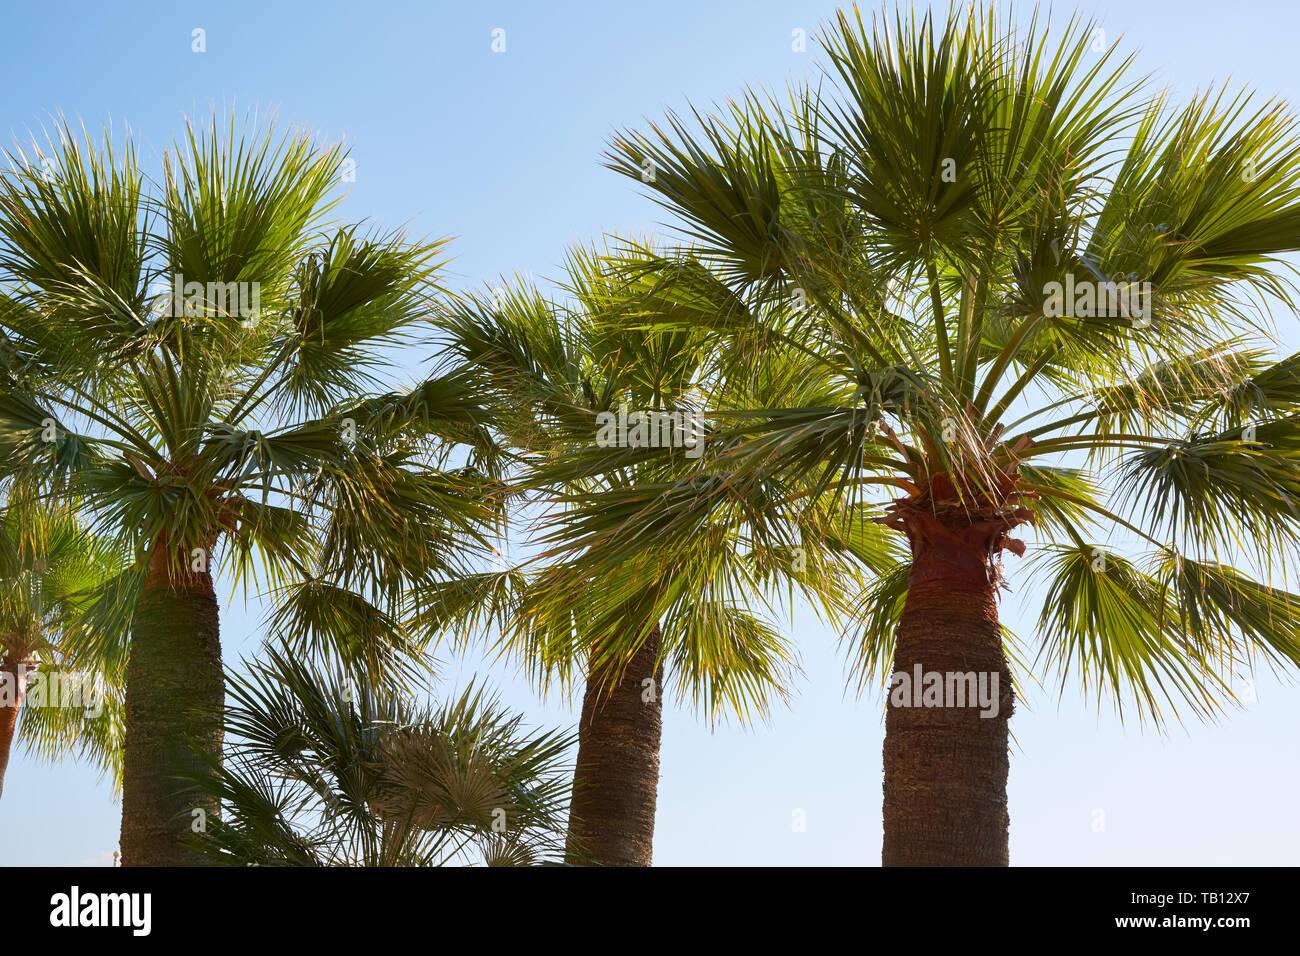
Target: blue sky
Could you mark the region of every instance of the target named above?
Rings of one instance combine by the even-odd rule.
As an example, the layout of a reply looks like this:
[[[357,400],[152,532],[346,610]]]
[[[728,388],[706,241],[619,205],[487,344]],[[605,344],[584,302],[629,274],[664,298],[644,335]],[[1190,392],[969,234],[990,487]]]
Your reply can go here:
[[[630,182],[604,169],[599,158],[611,133],[692,101],[706,105],[755,84],[778,87],[817,69],[816,45],[792,52],[792,30],[813,31],[837,9],[831,2],[661,0],[654,4],[351,2],[23,3],[6,12],[0,45],[7,81],[0,90],[0,139],[12,143],[59,111],[94,128],[130,126],[147,164],[180,132],[185,116],[254,108],[351,144],[358,167],[340,214],[431,236],[454,236],[448,282],[467,288],[516,272],[553,276],[567,246],[612,230],[641,235],[657,228],[660,213]],[[1253,703],[1210,726],[1193,723],[1162,735],[1118,722],[1110,708],[1032,688],[1012,723],[1011,854],[1015,864],[1288,864],[1300,856],[1300,820],[1293,810],[1300,777],[1300,690],[1261,674]],[[877,864],[880,850],[882,696],[854,698],[835,636],[801,614],[793,624],[805,671],[791,706],[756,728],[707,728],[685,707],[666,717],[655,858],[659,864]],[[1300,103],[1293,42],[1300,26],[1300,9],[1287,3],[1158,2],[1089,5],[1111,40],[1141,51],[1139,66],[1170,87],[1176,102],[1225,79]],[[105,863],[117,843],[118,807],[92,771],[72,765],[40,766],[15,753],[0,804],[0,864]],[[557,697],[542,701],[505,666],[445,659],[448,689],[481,672],[540,724],[572,724],[576,711]],[[223,642],[229,660],[256,650],[258,613],[226,585]],[[1036,597],[1018,590],[1004,599],[1003,614],[1014,630],[1032,642]],[[1296,347],[1295,317],[1280,317],[1284,337]],[[205,30],[206,53],[191,52],[193,29]],[[505,29],[506,52],[491,52],[495,28]],[[791,825],[803,810],[806,831]]]

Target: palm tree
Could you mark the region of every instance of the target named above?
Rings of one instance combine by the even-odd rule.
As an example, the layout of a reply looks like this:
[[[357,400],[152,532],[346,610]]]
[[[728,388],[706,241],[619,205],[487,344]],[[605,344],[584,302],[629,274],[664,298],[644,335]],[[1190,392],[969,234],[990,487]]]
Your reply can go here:
[[[899,534],[906,554],[865,592],[856,636],[862,680],[889,678],[884,755],[884,864],[1007,865],[1008,725],[1014,698],[999,597],[1008,579],[1002,557],[1035,551],[1030,575],[1046,589],[1034,662],[1156,722],[1182,710],[1208,717],[1232,699],[1232,676],[1260,662],[1300,664],[1296,596],[1269,582],[1286,576],[1300,532],[1300,356],[1277,358],[1266,320],[1270,304],[1295,304],[1281,254],[1300,248],[1300,138],[1285,105],[1218,93],[1176,109],[1099,41],[1095,25],[1072,20],[1058,40],[1033,17],[1026,30],[979,9],[943,21],[839,15],[820,40],[829,63],[825,82],[775,98],[751,91],[724,111],[679,118],[613,139],[607,165],[644,185],[732,294],[728,307],[690,320],[706,332],[707,378],[734,379],[757,359],[848,391],[848,400],[717,407],[703,467],[718,478],[691,501],[652,500],[616,519],[625,537],[687,535],[707,509],[770,480],[805,475],[816,495],[862,504],[842,513]],[[617,456],[595,448],[569,454],[564,474],[572,479],[620,466]],[[1143,543],[1139,555],[1106,544],[1116,530]],[[681,327],[670,315],[645,320],[659,331]],[[591,574],[608,573],[593,553]]]
[[[287,647],[268,648],[265,661],[247,662],[245,674],[231,674],[227,683],[230,700],[224,718],[228,735],[225,765],[212,764],[213,773],[195,776],[196,787],[224,808],[225,816],[191,839],[197,850],[223,866],[430,866],[477,861],[492,865],[532,865],[558,861],[563,850],[563,812],[568,790],[564,757],[572,738],[551,731],[525,732],[521,719],[472,686],[437,709],[420,708],[370,682],[354,669],[305,661]]]
[[[125,673],[127,620],[110,621],[103,612],[112,605],[110,595],[126,574],[120,554],[79,527],[73,512],[48,510],[13,489],[0,517],[0,791],[14,740],[38,755],[51,760],[71,752],[98,765],[120,787],[121,774],[123,677]],[[29,684],[40,692],[37,706],[22,707]]]
[[[619,516],[661,497],[691,498],[702,475],[694,455],[696,427],[690,419],[710,397],[696,378],[708,354],[696,324],[717,311],[728,290],[697,263],[645,263],[654,253],[643,244],[617,243],[615,253],[578,249],[566,260],[566,279],[553,299],[524,282],[449,303],[442,321],[456,373],[476,377],[478,391],[492,403],[502,446],[519,460],[515,492],[527,502],[517,510],[534,556],[517,568],[483,576],[473,588],[438,589],[430,619],[442,631],[456,602],[473,618],[503,624],[504,649],[519,656],[543,686],[555,679],[567,687],[576,673],[584,685],[567,845],[570,863],[601,865],[651,865],[665,678],[678,698],[695,703],[712,720],[727,714],[745,720],[767,715],[770,702],[783,699],[797,660],[792,646],[766,618],[783,591],[807,596],[820,612],[833,619],[858,580],[845,542],[832,549],[825,515],[808,508],[782,539],[756,549],[745,514],[759,505],[750,499],[733,501],[734,520],[669,539],[652,533],[632,539],[619,534]],[[549,464],[574,446],[621,443],[610,421],[620,416],[677,445],[666,458],[635,440],[622,442],[620,467],[593,481],[568,481]],[[710,385],[735,397],[758,382],[754,376]],[[647,331],[646,316],[677,321],[673,330]],[[774,481],[760,491],[769,505],[782,491]]]
[[[126,679],[121,853],[125,865],[183,864],[197,859],[180,841],[195,819],[218,816],[216,802],[191,804],[178,788],[179,778],[208,768],[190,745],[220,757],[223,683],[215,574],[225,565],[238,585],[258,584],[302,622],[297,632],[379,672],[397,667],[395,652],[414,647],[403,623],[404,593],[410,582],[454,574],[496,513],[489,486],[471,465],[491,453],[487,446],[447,468],[454,446],[483,438],[477,405],[462,382],[436,378],[384,393],[390,354],[426,313],[443,246],[329,221],[344,151],[292,134],[278,139],[271,129],[223,129],[215,119],[166,152],[161,183],[146,183],[132,147],[81,141],[67,128],[30,163],[18,153],[0,183],[0,314],[6,377],[0,393],[0,445],[5,473],[57,499],[78,500],[92,529],[127,548],[139,576]]]

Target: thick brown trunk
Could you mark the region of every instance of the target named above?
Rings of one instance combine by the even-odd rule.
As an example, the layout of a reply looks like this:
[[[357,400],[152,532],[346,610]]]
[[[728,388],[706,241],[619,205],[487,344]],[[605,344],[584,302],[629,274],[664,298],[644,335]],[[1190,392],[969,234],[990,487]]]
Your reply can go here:
[[[656,624],[613,688],[603,672],[592,671],[588,678],[579,728],[579,748],[570,813],[567,853],[569,862],[580,865],[651,866],[659,767],[659,752],[662,724],[662,664],[656,669],[660,634]]]
[[[0,681],[4,681],[14,694],[12,706],[0,706],[0,797],[3,793],[3,786],[15,734],[25,678],[22,657],[11,655],[0,658]]]
[[[121,843],[123,866],[195,865],[204,861],[181,842],[217,818],[216,802],[190,794],[186,774],[212,772],[186,741],[191,740],[219,759],[222,739],[219,715],[223,697],[218,607],[209,572],[186,574],[174,581],[155,558],[135,612],[126,684]]]
[[[1008,866],[1008,721],[1013,708],[1013,694],[998,623],[996,575],[987,546],[956,553],[915,538],[908,596],[898,630],[884,745],[883,863],[887,866]],[[946,675],[972,673],[998,701],[995,716],[983,716],[977,700],[960,707]],[[921,672],[945,675],[941,706],[900,706],[896,699],[914,705],[915,698],[907,694],[919,664]],[[897,680],[900,673],[908,677],[907,684]],[[995,694],[991,676],[998,677]]]

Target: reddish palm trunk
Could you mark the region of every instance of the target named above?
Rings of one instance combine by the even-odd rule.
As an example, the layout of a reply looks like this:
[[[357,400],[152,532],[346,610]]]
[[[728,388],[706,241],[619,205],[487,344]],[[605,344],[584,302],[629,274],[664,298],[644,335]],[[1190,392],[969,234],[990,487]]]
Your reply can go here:
[[[1002,866],[1009,865],[1007,787],[1009,766],[1008,723],[1015,701],[999,628],[997,601],[1003,547],[1020,552],[1024,547],[1006,534],[1031,514],[1016,505],[1015,474],[1008,475],[997,502],[980,501],[976,520],[971,520],[972,504],[956,507],[946,503],[952,486],[940,489],[941,508],[929,501],[899,501],[887,521],[908,532],[913,556],[908,595],[898,629],[884,743],[883,862],[886,866]],[[914,691],[918,669],[922,676],[939,675],[941,691],[929,698]],[[985,698],[971,700],[971,676]],[[935,687],[932,678],[922,686]]]
[[[10,655],[0,658],[0,674],[0,678],[13,689],[14,696],[12,706],[0,706],[0,797],[3,793],[3,786],[15,734],[25,675],[22,655]]]
[[[186,774],[212,772],[189,744],[189,739],[220,760],[222,737],[219,713],[223,698],[218,608],[210,572],[188,573],[173,580],[157,552],[151,563],[149,577],[135,611],[126,685],[121,844],[123,866],[193,865],[204,862],[181,842],[217,816],[217,803],[189,795]]]
[[[582,865],[627,866],[650,866],[652,857],[662,721],[662,665],[655,667],[660,634],[657,624],[612,689],[604,672],[593,671],[588,678],[579,728],[579,748],[570,813],[567,853],[570,862]]]
[[[981,866],[1009,864],[1006,787],[1008,776],[1008,722],[1013,706],[1010,677],[1002,647],[996,604],[996,586],[983,560],[956,561],[942,550],[923,546],[914,558],[905,608],[898,631],[893,672],[914,681],[917,664],[922,673],[943,675],[946,692],[949,674],[974,674],[992,690],[992,676],[996,674],[998,703],[995,716],[983,716],[978,700],[956,707],[953,695],[944,695],[939,706],[919,706],[902,691],[890,694],[884,748],[884,865]]]

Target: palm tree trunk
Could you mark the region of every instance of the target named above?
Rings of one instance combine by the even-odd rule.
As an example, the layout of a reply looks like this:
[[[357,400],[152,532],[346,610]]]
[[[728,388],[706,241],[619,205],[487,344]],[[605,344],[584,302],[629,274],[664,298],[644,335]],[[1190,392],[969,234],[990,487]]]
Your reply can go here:
[[[659,750],[662,726],[662,664],[656,667],[660,636],[657,624],[612,689],[602,670],[593,669],[588,678],[579,728],[579,747],[570,812],[567,851],[569,862],[580,865],[651,866],[659,767]]]
[[[212,772],[187,743],[187,736],[219,760],[222,740],[220,710],[224,697],[217,603],[209,571],[169,575],[161,548],[150,562],[149,574],[135,611],[126,685],[121,844],[123,866],[197,865],[202,860],[180,842],[218,816],[217,802],[188,796],[184,774]]]
[[[23,694],[25,678],[24,667],[24,657],[20,654],[9,654],[0,659],[0,675],[8,675],[14,694],[12,706],[0,706],[0,795],[3,795],[3,786],[16,729],[19,710]]]
[[[906,675],[907,683],[891,684],[884,745],[883,865],[1002,866],[1009,865],[1007,792],[1008,768],[1008,721],[1013,708],[1012,688],[1001,639],[997,609],[997,575],[987,546],[954,551],[916,544],[906,603],[897,634],[893,676]],[[957,707],[946,674],[983,674],[987,691],[993,691],[992,675],[997,675],[995,716],[982,716],[978,701]],[[917,664],[922,672],[943,674],[945,691],[941,706],[915,706],[917,698],[906,693],[915,682]]]

